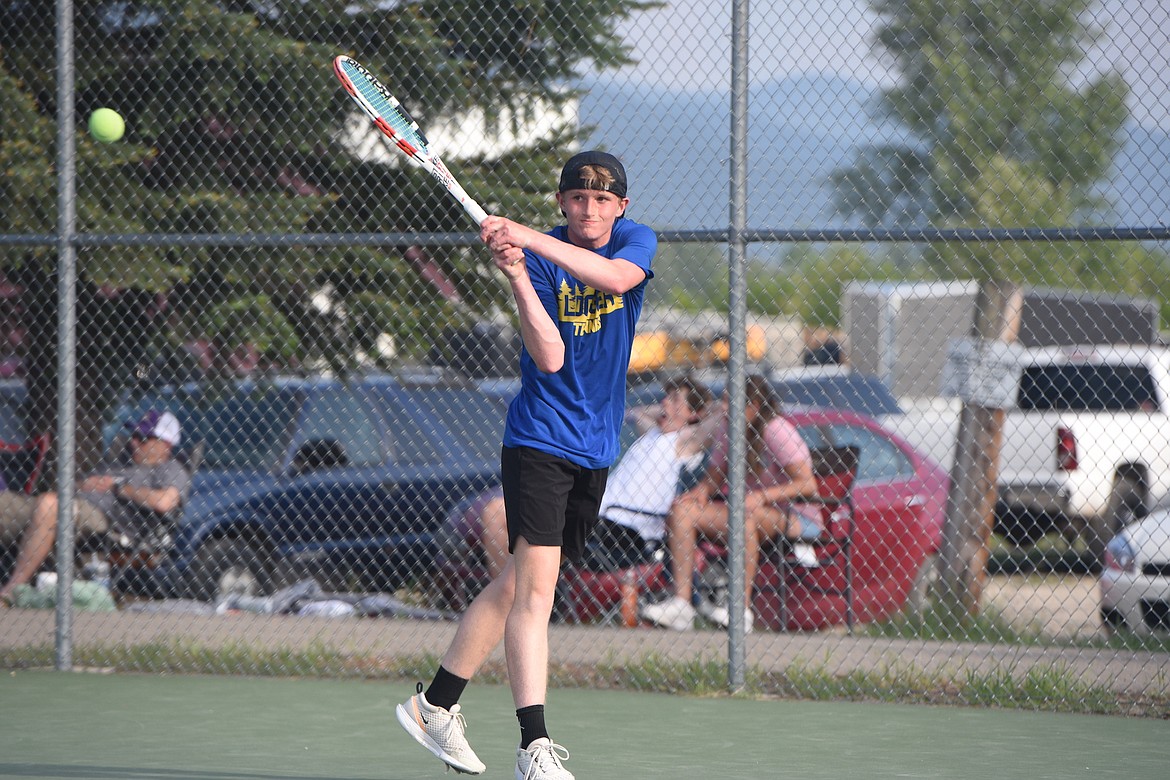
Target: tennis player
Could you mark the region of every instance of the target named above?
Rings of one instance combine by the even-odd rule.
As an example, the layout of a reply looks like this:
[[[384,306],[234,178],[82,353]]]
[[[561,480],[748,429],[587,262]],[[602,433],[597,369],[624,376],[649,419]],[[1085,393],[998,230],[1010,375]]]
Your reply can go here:
[[[658,239],[650,228],[624,218],[629,202],[625,169],[615,156],[592,150],[572,156],[562,168],[556,199],[567,222],[545,234],[497,215],[483,221],[480,235],[510,285],[518,312],[523,346],[520,357],[521,388],[508,409],[501,458],[510,562],[469,606],[430,686],[395,708],[399,722],[418,742],[455,770],[479,775],[486,767],[468,744],[458,701],[465,687],[502,638],[520,733],[515,774],[518,780],[573,780],[562,764],[569,752],[550,739],[545,719],[548,666],[548,628],[562,556],[579,562],[596,519],[610,466],[618,455],[618,434],[624,416],[626,370]]]

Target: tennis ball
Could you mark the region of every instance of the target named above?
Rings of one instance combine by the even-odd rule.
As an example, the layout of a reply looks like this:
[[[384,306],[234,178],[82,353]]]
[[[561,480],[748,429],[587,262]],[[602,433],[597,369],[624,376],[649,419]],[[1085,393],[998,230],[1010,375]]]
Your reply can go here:
[[[120,114],[110,108],[99,108],[92,113],[89,119],[89,132],[96,140],[108,143],[117,141],[123,136],[125,129],[125,122]]]

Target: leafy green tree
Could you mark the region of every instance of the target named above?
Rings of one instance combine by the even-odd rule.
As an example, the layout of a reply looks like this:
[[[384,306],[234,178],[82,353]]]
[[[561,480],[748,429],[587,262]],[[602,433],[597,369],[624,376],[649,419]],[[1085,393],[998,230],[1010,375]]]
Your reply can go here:
[[[749,265],[748,306],[751,311],[773,316],[784,315],[796,317],[808,327],[832,329],[840,327],[842,322],[841,302],[849,282],[874,280],[885,281],[897,275],[909,280],[916,277],[899,269],[892,260],[882,258],[858,245],[838,244],[821,249],[808,245],[798,245],[786,255],[780,274],[773,266]]]
[[[108,0],[79,0],[74,4],[78,123],[99,105],[114,107],[127,118],[127,138],[115,145],[97,145],[78,126],[78,230],[83,233],[201,233],[294,235],[325,232],[447,232],[471,228],[459,209],[419,170],[357,159],[340,138],[355,122],[355,109],[330,72],[332,57],[348,52],[381,76],[421,120],[475,113],[520,125],[542,106],[562,105],[576,96],[566,86],[584,68],[606,69],[630,61],[616,26],[633,13],[657,4],[643,0],[589,0],[569,5],[549,0],[423,0],[397,3],[171,0],[119,3]],[[506,296],[478,250],[436,247],[427,258],[456,288],[459,302],[422,282],[405,246],[387,249],[365,246],[337,248],[175,245],[86,247],[78,255],[83,311],[80,315],[81,438],[92,461],[101,413],[133,377],[149,375],[159,360],[185,356],[184,341],[201,340],[221,359],[244,343],[259,351],[262,365],[291,368],[324,365],[343,370],[384,333],[393,334],[402,359],[425,357],[435,333],[497,309]],[[53,3],[9,4],[0,10],[0,92],[3,96],[0,232],[43,234],[55,232],[55,92]],[[460,179],[493,210],[549,225],[559,217],[547,193],[577,129],[570,127],[531,147],[458,162]],[[51,248],[0,248],[3,271],[25,288],[26,368],[31,392],[41,411],[36,427],[49,427],[55,410],[55,254]]]
[[[863,149],[855,165],[834,175],[843,208],[869,225],[959,223],[977,215],[980,183],[1006,163],[1057,199],[1052,209],[1065,220],[1089,216],[1095,204],[1090,190],[1106,173],[1120,142],[1119,134],[1126,119],[1127,86],[1118,72],[1101,73],[1077,85],[1070,81],[1099,31],[1088,20],[1093,0],[1047,0],[1023,3],[1006,0],[871,0],[881,20],[877,38],[880,49],[891,58],[901,79],[883,94],[882,110],[912,132],[912,141]]]

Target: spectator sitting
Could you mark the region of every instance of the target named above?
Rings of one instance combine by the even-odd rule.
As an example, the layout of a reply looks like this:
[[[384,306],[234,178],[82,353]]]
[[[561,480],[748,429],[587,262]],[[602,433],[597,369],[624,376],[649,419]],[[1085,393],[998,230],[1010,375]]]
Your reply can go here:
[[[762,541],[782,535],[794,540],[815,539],[822,530],[812,513],[805,514],[794,500],[817,493],[809,449],[793,425],[782,417],[780,403],[764,377],[756,375],[747,378],[745,407],[747,451],[747,478],[744,510],[745,556],[745,626],[750,631],[752,626],[751,595]],[[729,444],[727,425],[714,448],[708,470],[702,482],[676,499],[667,519],[667,533],[675,595],[666,601],[644,606],[642,616],[655,624],[676,630],[691,629],[697,611],[692,604],[692,580],[698,536],[726,539],[729,521],[727,467]],[[728,606],[701,604],[704,616],[725,626],[729,623]]]
[[[131,462],[128,466],[111,468],[87,477],[79,482],[75,499],[75,529],[78,535],[127,534],[136,537],[142,529],[178,507],[190,477],[186,469],[174,459],[173,452],[181,438],[180,424],[171,412],[150,411],[133,425],[130,438]],[[0,601],[10,603],[15,587],[29,582],[52,550],[57,532],[58,496],[52,492],[33,497],[7,491],[0,507],[0,537],[23,533],[19,550],[10,578],[0,590]]]
[[[712,393],[704,386],[687,375],[664,382],[662,403],[631,409],[627,417],[640,434],[609,475],[600,508],[596,538],[598,543],[588,550],[583,565],[594,570],[613,570],[627,567],[647,558],[649,552],[662,544],[667,514],[687,471],[700,467],[720,416],[703,414],[711,405]],[[493,579],[506,565],[508,555],[506,521],[502,494],[496,494],[481,511],[481,540],[490,575]]]

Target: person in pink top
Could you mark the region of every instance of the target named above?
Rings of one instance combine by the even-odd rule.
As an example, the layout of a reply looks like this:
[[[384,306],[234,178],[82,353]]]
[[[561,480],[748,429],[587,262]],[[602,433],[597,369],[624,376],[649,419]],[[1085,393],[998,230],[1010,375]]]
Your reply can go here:
[[[745,625],[750,632],[752,626],[751,593],[762,541],[782,536],[796,541],[816,538],[821,530],[815,513],[804,508],[797,499],[817,493],[809,449],[794,426],[783,417],[780,402],[764,377],[755,375],[747,377],[745,397],[747,479],[745,489]],[[727,482],[729,439],[726,425],[714,448],[708,470],[701,483],[677,497],[667,518],[667,535],[675,593],[670,599],[643,607],[641,616],[652,623],[676,630],[692,629],[698,611],[692,603],[692,581],[695,553],[700,536],[726,540],[729,524],[728,496],[731,488]],[[726,606],[700,604],[703,616],[726,627],[730,619]]]

